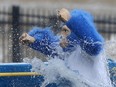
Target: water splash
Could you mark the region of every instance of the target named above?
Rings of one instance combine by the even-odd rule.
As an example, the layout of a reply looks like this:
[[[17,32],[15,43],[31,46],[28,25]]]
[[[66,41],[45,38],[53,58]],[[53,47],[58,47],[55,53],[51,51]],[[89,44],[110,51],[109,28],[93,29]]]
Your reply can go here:
[[[25,62],[31,63],[33,68],[32,67],[32,71],[38,72],[39,74],[43,75],[45,80],[42,84],[41,87],[45,87],[46,86],[50,83],[54,83],[59,87],[111,87],[104,84],[101,84],[100,82],[100,84],[96,82],[97,83],[93,83],[92,81],[85,79],[85,77],[81,75],[77,72],[75,72],[71,70],[68,67],[67,69],[66,62],[65,63],[62,59],[56,58],[48,60],[48,62],[44,63],[46,62],[43,62],[39,59],[38,58],[30,59],[25,58],[24,61]],[[69,84],[66,84],[67,83]]]
[[[110,45],[107,45],[110,43],[106,42],[105,46],[105,50],[101,55],[97,56],[98,58],[92,56],[92,58],[82,51],[80,47],[78,47],[78,49],[69,55],[70,54],[63,53],[60,47],[59,46],[57,52],[60,56],[53,59],[54,58],[46,58],[49,60],[46,62],[42,62],[40,59],[36,58],[30,59],[26,58],[25,57],[24,62],[31,63],[33,68],[32,67],[32,71],[38,72],[39,74],[43,75],[45,80],[42,84],[41,87],[44,87],[51,83],[55,83],[57,86],[58,87],[112,87],[111,82],[109,78],[109,71],[107,65],[106,53],[107,54],[109,53],[107,52],[106,51],[106,46],[108,49]],[[73,60],[72,65],[76,67],[78,66],[78,69],[82,69],[81,70],[79,73],[78,71],[73,69],[71,66],[70,61]],[[88,64],[87,67],[83,67],[82,65],[87,63],[91,62],[91,61],[95,63],[92,67]],[[91,77],[92,75],[91,79],[89,79],[87,78],[89,74],[92,74]],[[83,56],[86,56],[87,59],[82,58]],[[73,64],[75,64],[77,66],[73,65]],[[94,57],[94,60],[92,60],[93,58]],[[110,52],[109,56],[111,54]],[[80,56],[81,56],[82,56],[81,59]],[[99,78],[98,79],[94,79],[97,78]],[[80,62],[79,60],[80,57]],[[74,59],[78,59],[76,60]],[[97,80],[99,79],[99,81]]]
[[[66,67],[64,61],[60,59],[52,59],[47,62],[47,64],[41,61],[40,59],[36,58],[32,59],[32,60],[25,58],[24,61],[25,62],[31,63],[33,67],[32,70],[33,71],[37,72],[43,75],[45,80],[42,85],[41,87],[44,87],[50,83],[56,83],[56,85],[60,85],[60,87],[90,87],[91,84],[91,87],[98,87],[96,86],[92,83],[88,81],[83,78],[79,74],[74,72]],[[66,84],[67,80],[68,82],[70,83]],[[62,81],[64,80],[64,82],[60,82]]]
[[[105,49],[106,55],[107,56],[110,58],[116,58],[116,48],[115,50],[116,46],[116,41],[112,40],[108,40],[110,41],[106,41],[105,45]]]

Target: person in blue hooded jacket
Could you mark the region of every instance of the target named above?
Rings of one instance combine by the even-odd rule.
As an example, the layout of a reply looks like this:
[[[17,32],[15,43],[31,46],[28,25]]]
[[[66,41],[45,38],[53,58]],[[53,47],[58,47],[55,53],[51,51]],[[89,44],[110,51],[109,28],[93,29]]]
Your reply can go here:
[[[103,49],[103,45],[104,41],[103,38],[98,32],[94,24],[92,16],[89,13],[82,10],[76,10],[78,9],[73,10],[70,12],[66,9],[61,9],[58,13],[60,19],[64,22],[66,23],[65,28],[62,29],[63,31],[66,30],[65,33],[63,33],[61,31],[61,33],[65,38],[61,40],[59,36],[54,35],[50,28],[48,29],[35,28],[27,34],[28,33],[24,33],[20,38],[20,41],[24,43],[27,42],[29,42],[28,46],[45,54],[53,57],[58,55],[56,48],[60,45],[63,49],[64,52],[70,52],[70,56],[71,54],[78,55],[75,57],[68,57],[64,59],[67,63],[66,63],[69,68],[70,69],[74,71],[78,71],[84,78],[93,82],[100,83],[100,85],[102,81],[103,84],[109,85],[109,78],[107,78],[107,73],[105,65],[103,63],[105,60],[102,61],[102,57],[99,55],[102,53]],[[104,71],[102,70],[106,71],[103,73],[99,71]],[[69,33],[68,34],[66,33],[67,29]],[[94,79],[91,78],[95,77],[94,78]]]
[[[92,16],[88,13],[84,11],[80,10],[74,10],[70,12],[70,14],[70,16],[68,11],[67,13],[64,11],[67,11],[63,9],[59,12],[60,18],[62,14],[60,13],[65,13],[63,14],[64,16],[64,19],[62,16],[61,20],[66,22],[66,26],[71,30],[71,34],[66,37],[67,38],[69,42],[74,42],[75,40],[86,53],[87,51],[87,54],[92,55],[96,55],[100,53],[103,47],[103,43],[104,41],[102,36],[98,33],[93,21]],[[33,37],[31,44],[29,44],[29,46],[36,50],[37,50],[47,55],[50,55],[51,53],[51,51],[49,52],[43,49],[47,49],[48,46],[48,49],[51,45],[52,48],[51,44],[53,45],[60,41],[60,38],[57,36],[55,36],[51,28],[52,27],[48,27],[44,29],[43,29],[39,27],[34,27],[28,34],[24,33],[20,39],[20,40],[24,42],[28,39]],[[65,14],[66,13],[69,16],[66,16],[64,14]],[[27,37],[29,36],[32,36],[28,38]],[[68,49],[68,47],[70,48],[70,46],[68,46],[67,49]],[[52,51],[53,49],[50,48]],[[64,12],[62,12],[63,10]],[[29,39],[28,41],[30,41]],[[68,44],[70,45],[72,44]],[[73,44],[72,46],[74,46]],[[45,47],[46,45],[47,47]],[[67,20],[69,21],[66,21]],[[32,43],[33,42],[35,43]]]
[[[84,78],[85,79],[89,80],[89,81],[94,83],[98,85],[97,87],[100,87],[100,85],[108,87],[112,87],[111,83],[110,78],[108,75],[107,64],[106,58],[104,56],[104,40],[100,33],[98,32],[96,27],[94,23],[94,20],[91,14],[83,10],[75,9],[69,12],[67,9],[64,8],[60,10],[59,9],[58,14],[59,18],[61,19],[74,35],[76,39],[77,43],[77,46],[75,51],[73,52],[73,56],[67,58],[67,65],[70,69],[74,71],[78,71]],[[69,36],[71,37],[72,35],[70,34]],[[74,39],[71,40],[74,41]]]

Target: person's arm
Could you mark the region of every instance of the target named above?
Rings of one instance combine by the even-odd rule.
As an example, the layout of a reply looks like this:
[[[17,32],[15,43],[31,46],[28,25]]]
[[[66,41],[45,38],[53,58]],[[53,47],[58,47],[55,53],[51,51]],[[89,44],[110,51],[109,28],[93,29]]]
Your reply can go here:
[[[53,47],[57,45],[54,43],[57,42],[57,38],[55,38],[55,36],[51,33],[53,33],[49,27],[48,27],[44,29],[43,29],[39,27],[35,27],[27,34],[28,33],[23,33],[19,39],[21,43],[27,45],[35,50],[36,50],[48,56],[52,56],[53,57],[57,55],[55,52],[55,47]]]
[[[50,31],[47,29],[43,29],[36,27],[32,29],[28,34],[36,39],[35,40],[34,42],[29,44],[28,46],[34,49],[35,50],[39,51],[44,54],[49,56],[53,56],[52,57],[58,54],[55,53],[55,49],[51,47],[51,44],[53,40],[49,40],[53,38],[49,38],[52,33],[52,31]]]
[[[82,49],[87,53],[92,56],[98,55],[101,51],[103,48],[103,42],[104,42],[103,38],[97,31],[91,16],[89,16],[91,15],[83,11],[79,10],[74,10],[71,12],[71,16],[70,18],[66,23],[67,26],[70,30],[71,28],[72,33],[73,31],[78,38],[79,42],[79,43]]]

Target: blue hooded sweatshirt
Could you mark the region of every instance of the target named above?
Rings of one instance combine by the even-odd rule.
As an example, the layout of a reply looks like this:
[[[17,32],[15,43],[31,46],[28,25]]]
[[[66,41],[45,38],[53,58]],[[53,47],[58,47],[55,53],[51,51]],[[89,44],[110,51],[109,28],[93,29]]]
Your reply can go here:
[[[94,24],[93,18],[89,13],[82,10],[80,10],[74,9],[76,10],[72,10],[71,13],[71,17],[66,23],[67,27],[77,36],[76,39],[82,50],[83,50],[88,54],[92,56],[98,55],[101,51],[103,48],[103,44],[104,40],[103,38],[98,32]],[[72,37],[71,35],[70,37]]]
[[[29,44],[28,46],[34,49],[35,50],[36,50],[48,56],[54,57],[59,55],[57,53],[56,50],[57,50],[56,47],[58,47],[60,42],[60,36],[54,35],[54,33],[51,29],[51,27],[47,27],[43,29],[39,27],[34,27],[28,34],[33,37],[35,38],[35,39],[34,43]],[[78,42],[77,43],[77,38],[75,34],[72,32],[67,38],[69,42],[68,46],[67,47],[62,49],[62,51],[67,52],[71,52],[75,50],[76,49],[75,45],[76,46]]]
[[[34,27],[28,34],[33,37],[35,38],[35,42],[30,44],[29,43],[29,47],[33,48],[35,50],[39,51],[44,54],[48,56],[53,56],[51,57],[57,56],[57,54],[55,50],[55,47],[58,46],[59,42],[58,44],[59,40],[60,39],[56,36],[54,34],[51,29],[51,27],[47,27],[43,29],[39,27]]]
[[[63,48],[63,51],[66,52],[71,52],[75,50],[77,48],[75,47],[78,43],[82,49],[83,50],[88,54],[93,56],[94,55],[98,55],[102,49],[103,47],[103,41],[104,41],[101,35],[98,33],[94,24],[92,16],[88,13],[84,11],[80,10],[74,10],[71,12],[71,16],[70,20],[65,24],[67,25],[69,29],[71,29],[72,32],[71,33],[67,38],[69,42],[69,45],[65,48]],[[57,53],[55,48],[60,45],[59,44],[60,38],[57,36],[55,36],[51,29],[51,27],[47,27],[44,29],[43,29],[39,27],[34,27],[28,34],[36,39],[37,40],[33,43],[28,45],[32,48],[46,55],[54,57],[55,56],[57,56]]]

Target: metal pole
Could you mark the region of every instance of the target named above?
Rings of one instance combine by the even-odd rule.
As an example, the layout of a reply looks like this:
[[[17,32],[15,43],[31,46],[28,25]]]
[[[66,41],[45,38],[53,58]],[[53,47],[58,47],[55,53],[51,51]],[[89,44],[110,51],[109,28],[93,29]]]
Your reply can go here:
[[[20,14],[19,11],[20,13],[19,9],[20,11],[19,6],[13,6],[12,9],[12,54],[13,62],[20,62],[21,59],[19,58],[21,57],[20,52],[19,39],[20,31],[19,27],[20,23],[19,22],[20,18]]]

